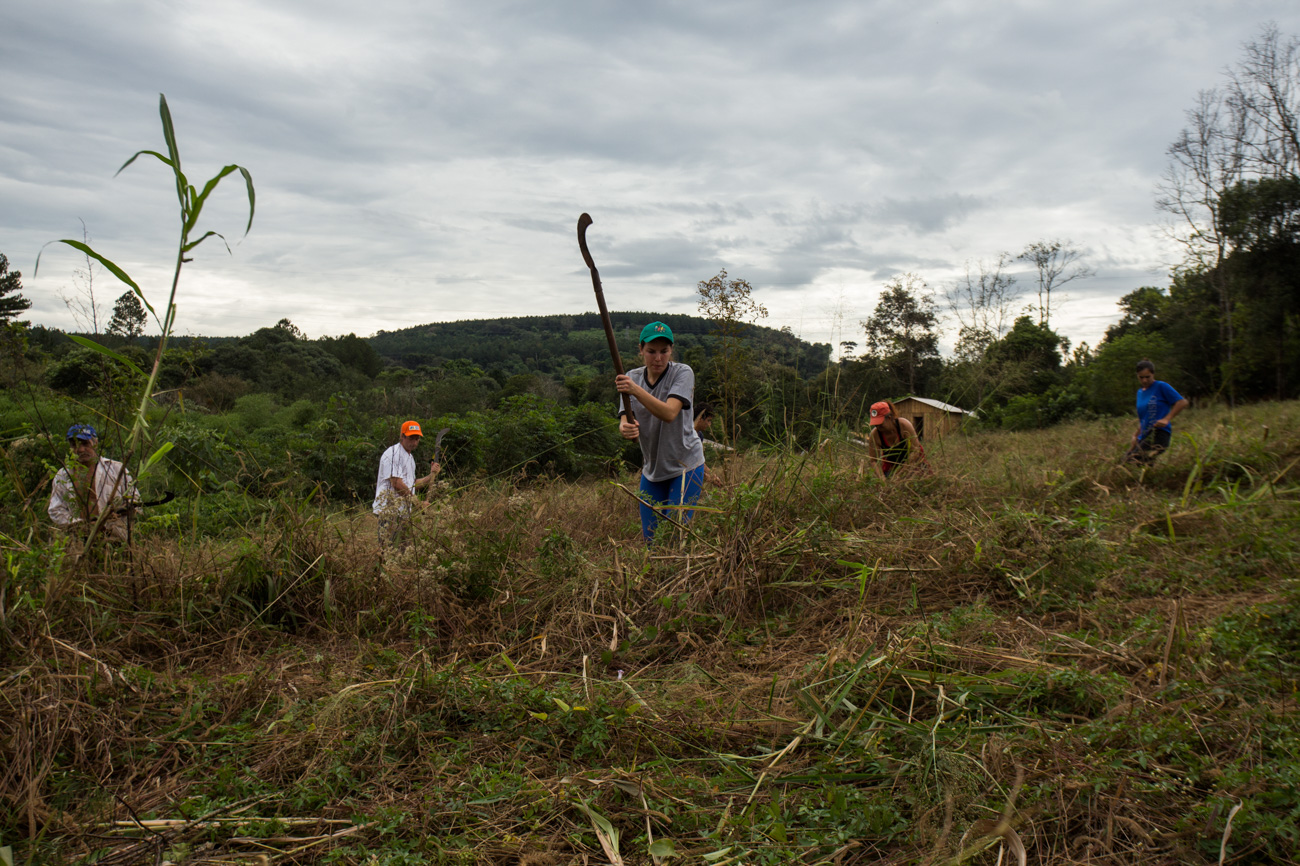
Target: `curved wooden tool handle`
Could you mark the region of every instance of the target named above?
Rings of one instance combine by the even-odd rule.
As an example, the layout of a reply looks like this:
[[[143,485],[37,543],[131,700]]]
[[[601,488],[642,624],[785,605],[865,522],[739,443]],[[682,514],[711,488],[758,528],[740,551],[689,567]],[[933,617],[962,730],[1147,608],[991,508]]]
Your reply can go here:
[[[579,244],[583,259],[590,271],[599,311],[607,339],[609,349],[616,374],[621,375],[625,373],[617,345],[612,325],[605,301],[598,271],[589,251],[585,236],[587,227],[594,222],[587,213],[582,213],[578,221],[577,230]],[[635,417],[632,412],[630,394],[621,394],[624,411],[629,421],[634,421]]]

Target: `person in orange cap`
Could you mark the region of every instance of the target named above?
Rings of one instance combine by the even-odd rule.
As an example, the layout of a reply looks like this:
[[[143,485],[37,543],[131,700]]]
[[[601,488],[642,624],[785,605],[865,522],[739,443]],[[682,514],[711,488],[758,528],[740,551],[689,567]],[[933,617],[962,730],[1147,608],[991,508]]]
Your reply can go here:
[[[438,462],[432,462],[429,474],[420,478],[416,477],[416,465],[413,453],[422,441],[422,431],[419,422],[408,420],[401,425],[399,441],[384,452],[379,465],[375,497],[372,508],[379,520],[379,538],[381,547],[396,547],[403,551],[410,542],[409,523],[416,490],[430,485],[442,469]]]
[[[879,401],[870,406],[870,432],[868,436],[868,451],[874,472],[882,481],[906,462],[919,442],[915,428],[910,421],[898,417],[892,405],[886,401]]]

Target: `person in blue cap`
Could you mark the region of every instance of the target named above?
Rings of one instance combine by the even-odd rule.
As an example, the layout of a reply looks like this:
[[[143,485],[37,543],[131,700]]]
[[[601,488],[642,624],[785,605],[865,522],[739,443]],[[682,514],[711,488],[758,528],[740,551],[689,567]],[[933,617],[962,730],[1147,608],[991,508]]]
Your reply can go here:
[[[620,406],[620,433],[625,438],[639,441],[643,459],[640,484],[642,500],[640,508],[643,536],[651,544],[660,521],[660,511],[655,505],[676,506],[663,511],[681,523],[689,520],[694,512],[681,506],[694,505],[700,499],[705,472],[705,459],[702,442],[693,425],[694,374],[689,365],[672,361],[674,335],[664,322],[651,322],[640,333],[639,354],[645,364],[615,378],[617,391],[631,397],[632,418],[628,418]]]
[[[67,432],[67,439],[75,465],[66,466],[57,473],[52,484],[51,495],[47,511],[56,526],[68,532],[86,532],[105,513],[100,532],[104,537],[114,541],[129,540],[130,519],[139,509],[138,493],[132,476],[122,463],[102,457],[98,454],[98,437],[96,429],[88,424],[74,424]]]

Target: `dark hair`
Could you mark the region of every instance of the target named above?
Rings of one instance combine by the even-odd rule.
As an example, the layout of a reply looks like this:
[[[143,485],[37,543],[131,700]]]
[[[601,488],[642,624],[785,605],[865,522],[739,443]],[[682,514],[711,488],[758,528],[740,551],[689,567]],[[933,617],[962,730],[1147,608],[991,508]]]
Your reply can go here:
[[[714,415],[715,413],[714,407],[709,402],[699,402],[695,404],[694,411],[694,418],[701,418]]]
[[[1150,360],[1144,359],[1136,363],[1136,372],[1149,371],[1153,373],[1155,372],[1154,364]]]

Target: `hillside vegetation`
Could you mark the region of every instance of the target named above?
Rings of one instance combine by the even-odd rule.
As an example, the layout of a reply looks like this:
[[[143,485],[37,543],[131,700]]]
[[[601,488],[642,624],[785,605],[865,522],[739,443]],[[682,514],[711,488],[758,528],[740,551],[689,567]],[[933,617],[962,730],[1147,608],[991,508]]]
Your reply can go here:
[[[408,556],[382,563],[369,514],[320,498],[265,492],[268,507],[221,536],[199,530],[200,512],[169,504],[144,522],[133,551],[112,550],[75,569],[62,542],[36,530],[7,544],[0,593],[0,838],[18,863],[680,863],[748,864],[983,863],[1088,863],[1290,863],[1300,857],[1300,725],[1297,721],[1300,405],[1291,401],[1230,411],[1199,408],[1180,417],[1173,451],[1145,473],[1119,465],[1132,422],[1100,419],[1038,431],[957,435],[927,445],[927,470],[885,485],[864,469],[861,450],[828,433],[815,448],[735,456],[688,533],[648,552],[639,542],[633,498],[611,480],[461,480],[435,491]]]

